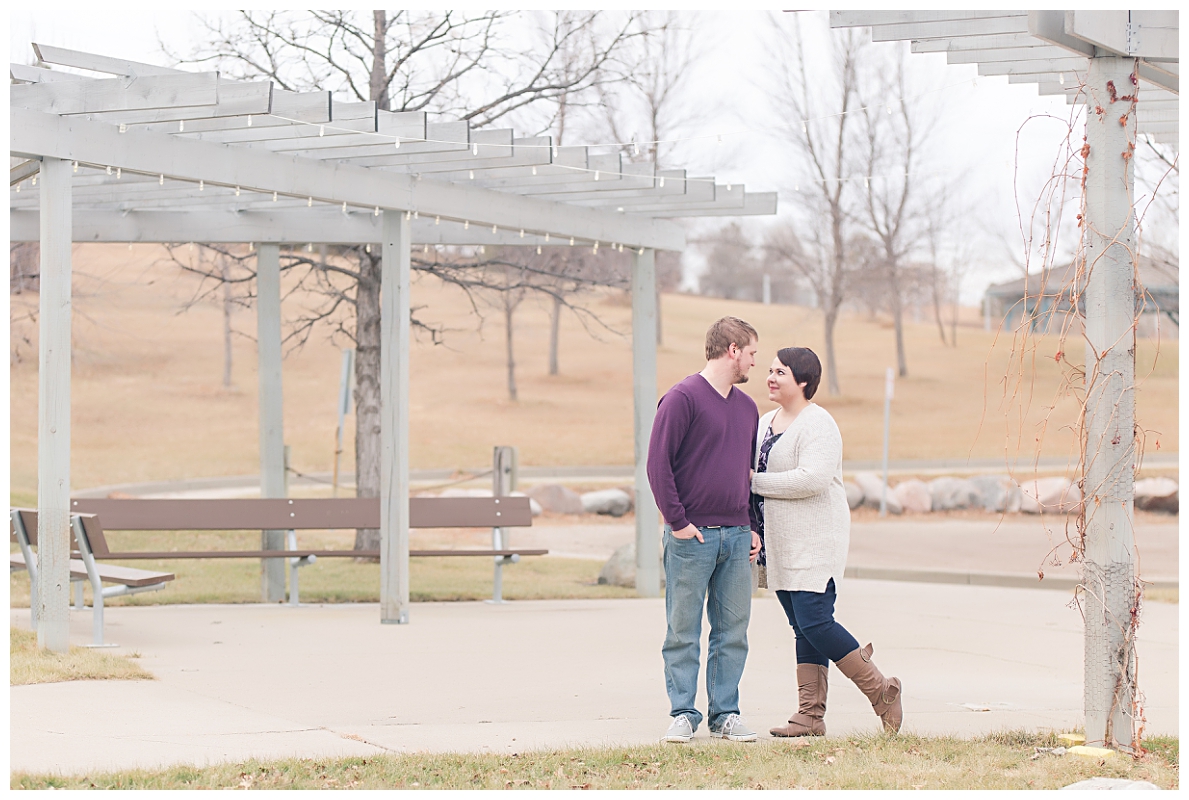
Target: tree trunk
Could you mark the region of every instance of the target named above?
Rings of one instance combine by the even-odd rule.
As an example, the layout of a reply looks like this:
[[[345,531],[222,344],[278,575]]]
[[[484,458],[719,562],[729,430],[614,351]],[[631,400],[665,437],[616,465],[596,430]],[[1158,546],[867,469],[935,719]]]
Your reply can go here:
[[[554,376],[559,375],[559,363],[558,359],[560,323],[560,318],[563,305],[560,297],[554,297],[551,320],[548,374]],[[509,342],[509,354],[511,345]]]
[[[357,497],[378,498],[380,491],[380,367],[381,363],[380,258],[369,254],[359,253],[360,276],[356,293],[356,344],[354,401],[356,406],[355,475]],[[380,544],[379,529],[357,529],[354,548],[358,550],[378,550]]]
[[[515,375],[515,366],[513,344],[513,314],[516,306],[511,297],[505,294],[504,303],[507,380],[508,393],[511,401],[518,401],[518,396]]]
[[[374,10],[373,57],[369,80],[369,92],[371,99],[377,103],[377,108],[386,111],[391,110],[387,83],[386,66],[386,11]]]
[[[932,297],[934,310],[934,314],[939,333],[943,346],[947,344],[942,316],[939,281],[939,271],[935,261],[932,266]]]
[[[229,389],[232,385],[232,337],[231,320],[233,304],[232,300],[229,267],[227,257],[221,257],[221,271],[223,282],[222,290],[223,296],[223,330],[224,356],[223,387]]]
[[[895,266],[889,266],[890,301],[892,306],[897,360],[898,377],[907,377],[907,369],[903,333],[903,316],[902,299],[900,291],[898,271]]]
[[[836,363],[834,334],[835,326],[838,316],[837,307],[826,311],[824,316],[827,383],[829,396],[837,396],[841,394]]]

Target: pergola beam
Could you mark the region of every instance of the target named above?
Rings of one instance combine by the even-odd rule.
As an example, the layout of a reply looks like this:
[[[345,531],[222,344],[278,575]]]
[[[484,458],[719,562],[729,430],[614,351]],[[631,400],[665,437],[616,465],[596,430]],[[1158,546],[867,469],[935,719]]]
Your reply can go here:
[[[237,148],[130,130],[122,135],[114,126],[85,120],[70,119],[14,107],[11,111],[10,153],[35,157],[44,155],[96,164],[108,164],[151,175],[158,174],[196,182],[200,179],[255,190],[307,197],[329,203],[416,210],[423,214],[590,240],[620,242],[636,247],[679,250],[684,247],[684,233],[672,224],[604,212],[471,187],[420,180],[413,176],[337,164],[327,164],[241,147]]]
[[[218,102],[218,74],[211,72],[79,81],[62,81],[31,84],[18,84],[10,86],[10,101],[24,109],[63,115],[90,114],[105,112],[216,106]]]

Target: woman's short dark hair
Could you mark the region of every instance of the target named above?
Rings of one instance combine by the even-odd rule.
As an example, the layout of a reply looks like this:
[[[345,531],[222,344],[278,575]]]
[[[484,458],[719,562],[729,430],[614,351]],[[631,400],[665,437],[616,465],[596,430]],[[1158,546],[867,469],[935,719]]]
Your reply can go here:
[[[812,399],[820,383],[822,369],[820,361],[816,354],[808,348],[800,347],[787,347],[779,350],[776,357],[792,371],[794,379],[797,384],[805,384],[804,395],[807,400]]]

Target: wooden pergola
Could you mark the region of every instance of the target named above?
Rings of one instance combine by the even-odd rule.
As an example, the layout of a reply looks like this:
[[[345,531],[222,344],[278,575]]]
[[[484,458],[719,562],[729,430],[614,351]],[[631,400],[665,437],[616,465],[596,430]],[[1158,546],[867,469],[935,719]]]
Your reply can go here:
[[[1086,358],[1085,411],[1082,454],[1085,515],[1082,592],[1085,627],[1084,709],[1087,744],[1135,750],[1136,668],[1134,641],[1140,595],[1133,521],[1134,477],[1139,458],[1135,428],[1136,277],[1139,265],[1135,227],[1133,158],[1138,134],[1176,146],[1178,139],[1179,91],[1179,11],[1000,11],[830,11],[831,27],[869,27],[874,41],[910,41],[912,52],[944,52],[949,63],[977,64],[979,75],[1007,76],[1010,83],[1037,84],[1041,94],[1064,95],[1069,103],[1086,105],[1082,219]]]
[[[638,591],[647,596],[659,595],[659,519],[643,468],[656,402],[656,249],[683,250],[686,237],[672,218],[775,214],[776,193],[749,193],[742,187],[622,158],[620,148],[557,147],[549,137],[517,137],[511,129],[472,130],[466,121],[438,121],[422,113],[386,112],[372,103],[344,102],[327,92],[284,92],[269,81],[230,81],[215,73],[190,72],[35,44],[40,66],[11,65],[10,220],[12,241],[41,241],[38,466],[38,643],[55,651],[66,651],[69,578],[71,247],[72,242],[252,242],[257,253],[261,492],[265,498],[284,495],[281,358],[280,245],[368,243],[382,247],[382,314],[381,623],[405,623],[409,617],[408,554],[408,431],[410,248],[415,245],[570,245],[631,250]],[[272,578],[283,592],[283,563]]]

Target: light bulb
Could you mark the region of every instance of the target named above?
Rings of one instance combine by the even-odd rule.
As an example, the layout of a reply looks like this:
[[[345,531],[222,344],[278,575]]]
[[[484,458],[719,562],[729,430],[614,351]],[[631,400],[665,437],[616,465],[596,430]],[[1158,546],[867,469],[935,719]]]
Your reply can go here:
[[[124,134],[127,130],[127,126],[124,122],[119,125],[119,132]],[[130,248],[131,250],[131,246],[130,244]]]
[[[164,181],[164,177],[162,173],[159,177],[159,185],[163,185]],[[237,194],[238,196],[238,192],[237,190]]]
[[[547,231],[544,235],[544,240],[547,244],[550,240],[550,235]]]
[[[532,168],[532,175],[537,175],[537,168],[538,167],[534,166]]]
[[[112,174],[112,169],[109,165],[106,168],[106,172],[107,176]]]
[[[593,246],[592,251],[592,253],[597,254],[598,250],[598,242],[596,241]]]
[[[247,118],[247,126],[250,127],[252,126],[252,116],[249,115]]]
[[[469,170],[469,179],[472,180],[474,179],[474,170]]]
[[[307,207],[312,207],[312,201],[313,203],[312,196],[308,198],[307,203]]]
[[[726,191],[731,193],[732,189],[732,184],[728,183],[726,186]]]
[[[540,245],[538,245],[536,249],[536,251],[537,255],[541,255],[542,249]]]
[[[77,173],[79,168],[79,164],[78,161],[74,161],[73,164],[73,173]]]
[[[638,144],[634,142],[633,143],[633,151],[635,156],[639,156],[640,153],[640,149]]]
[[[204,191],[204,181],[200,178],[199,187],[200,191]]]
[[[467,221],[464,221],[464,230],[468,230],[469,228],[469,220],[465,220]]]
[[[600,173],[597,169],[594,173],[594,179],[595,181],[599,181],[600,177]]]
[[[378,206],[374,208],[374,216],[379,216],[380,214],[380,209]]]
[[[235,190],[235,195],[236,197],[240,196],[240,187],[236,185]]]
[[[659,178],[659,187],[663,188],[665,184],[665,179],[663,176]]]
[[[325,132],[324,125],[320,125],[319,128],[319,137],[323,137]]]
[[[415,220],[419,218],[419,211],[415,210],[414,209],[413,215],[413,219],[415,219]]]
[[[472,155],[477,157],[478,153],[478,144],[476,143],[472,145]]]
[[[519,238],[524,238],[525,234],[525,233],[524,229],[520,229],[519,234]]]
[[[307,246],[307,252],[312,252],[312,243],[308,243]]]
[[[342,205],[342,213],[346,214],[348,209],[347,208],[347,203],[344,201]]]
[[[1063,72],[1058,75],[1060,85],[1064,85],[1065,81],[1064,74]]]
[[[575,241],[574,237],[570,237],[569,245],[574,247]]]
[[[184,120],[180,120],[179,123],[179,132],[184,132]]]
[[[435,216],[435,225],[439,225],[440,223],[440,216]]]
[[[423,247],[423,253],[428,253],[429,249],[429,245],[425,244]]]
[[[116,171],[116,175],[117,179],[121,179],[122,175],[122,168],[117,167]]]
[[[401,139],[397,138],[394,141],[394,149],[399,149],[400,147],[400,140]]]
[[[493,223],[492,232],[494,234],[496,234],[498,229],[497,230],[497,225],[494,225]]]
[[[365,245],[365,252],[370,254],[371,252],[371,244],[369,243]]]
[[[272,201],[277,203],[278,199],[278,192],[274,191],[272,197]]]

